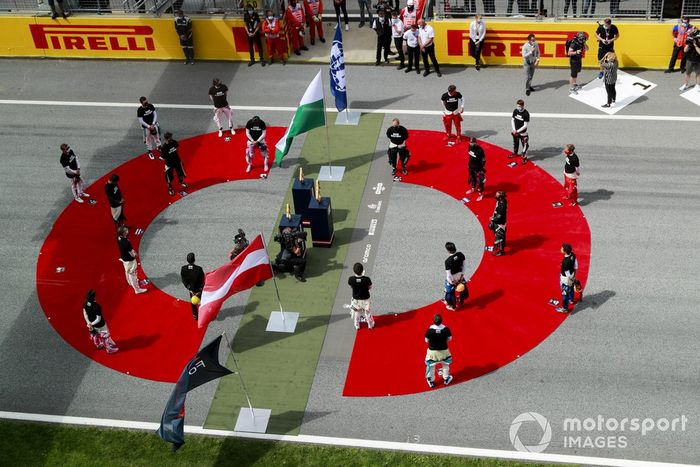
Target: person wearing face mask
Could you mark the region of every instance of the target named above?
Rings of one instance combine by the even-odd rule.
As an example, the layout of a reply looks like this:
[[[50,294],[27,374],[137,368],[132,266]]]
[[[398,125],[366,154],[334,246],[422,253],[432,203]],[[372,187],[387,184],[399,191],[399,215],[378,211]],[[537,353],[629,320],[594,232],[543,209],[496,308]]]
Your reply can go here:
[[[531,85],[535,70],[539,64],[540,60],[540,51],[534,34],[528,34],[528,42],[525,43],[522,48],[523,66],[525,72],[526,80],[525,84],[526,94],[528,97],[534,89]]]
[[[673,27],[672,31],[672,35],[674,39],[674,42],[672,54],[668,68],[664,73],[673,73],[678,56],[685,46],[688,32],[691,28],[690,22],[688,16],[683,16],[678,24]],[[681,73],[685,73],[686,63],[686,55],[683,53],[680,64],[680,69]]]
[[[614,52],[614,43],[619,37],[619,32],[617,27],[613,25],[610,18],[606,18],[601,26],[600,25],[596,31],[595,36],[599,43],[598,54],[598,61],[601,62],[604,56],[610,52]],[[604,74],[603,68],[601,66],[598,79],[602,79]]]
[[[397,9],[392,11],[391,20],[392,38],[398,54],[398,59],[400,63],[397,67],[398,71],[404,68],[405,58],[403,48],[403,44],[404,26],[402,21],[398,17],[398,13]]]
[[[304,36],[305,32],[304,25],[306,21],[304,10],[302,6],[295,0],[290,0],[286,12],[286,22],[290,25],[289,34],[289,38],[295,55],[301,55],[300,50],[308,51],[308,49],[304,43]]]
[[[260,30],[261,32],[261,24],[260,17],[251,4],[247,4],[245,13],[244,14],[244,22],[246,26],[247,40],[248,41],[250,60],[248,66],[252,66],[255,62],[255,46],[257,46],[260,61],[262,66],[265,66],[265,62],[263,58],[263,50]]]
[[[404,34],[403,38],[406,44],[406,52],[408,63],[405,73],[408,73],[412,71],[414,66],[417,74],[420,74],[420,66],[419,62],[420,58],[420,53],[418,41],[418,33],[417,24],[413,23],[410,27]]]
[[[513,139],[513,153],[509,155],[509,158],[513,158],[518,156],[519,145],[522,143],[522,164],[526,164],[528,161],[527,152],[529,148],[528,124],[530,120],[529,112],[525,109],[523,100],[518,100],[516,108],[512,113],[511,126],[511,132]]]
[[[324,36],[322,16],[323,10],[323,4],[322,0],[304,0],[304,4],[306,12],[307,23],[310,33],[310,41],[311,45],[315,45],[316,32],[318,34],[320,42],[324,43],[326,42]]]
[[[565,199],[571,200],[570,206],[576,206],[578,197],[577,184],[577,180],[580,176],[580,164],[579,159],[575,152],[575,148],[573,144],[567,144],[564,150],[565,160],[564,179]]]
[[[378,17],[376,17],[372,26],[377,35],[376,58],[375,66],[380,65],[382,57],[382,50],[385,63],[389,62],[388,54],[391,42],[392,32],[391,24],[385,15],[385,11],[381,8],[378,12]]]
[[[433,28],[422,19],[418,20],[419,34],[419,44],[424,67],[423,77],[430,75],[430,66],[428,60],[430,59],[435,69],[437,76],[441,77],[442,75],[439,68],[439,64],[436,57],[435,52],[434,38],[435,36]]]
[[[268,56],[268,64],[272,64],[276,55],[281,60],[283,64],[286,64],[286,57],[285,52],[280,34],[280,22],[273,14],[273,10],[269,9],[265,13],[266,17],[262,24],[262,30],[266,40]]]
[[[186,59],[184,63],[186,64],[194,64],[194,53],[192,27],[192,21],[189,17],[185,16],[182,10],[178,10],[174,21],[174,25],[180,41],[180,44],[183,50]]]
[[[475,69],[479,71],[481,64],[481,52],[485,37],[486,29],[485,24],[480,15],[476,15],[474,21],[472,21],[470,25],[469,42],[469,53],[475,60]]]
[[[399,17],[402,22],[404,27],[404,31],[408,31],[412,25],[417,24],[417,14],[414,5],[414,0],[408,0],[406,6],[400,12]]]

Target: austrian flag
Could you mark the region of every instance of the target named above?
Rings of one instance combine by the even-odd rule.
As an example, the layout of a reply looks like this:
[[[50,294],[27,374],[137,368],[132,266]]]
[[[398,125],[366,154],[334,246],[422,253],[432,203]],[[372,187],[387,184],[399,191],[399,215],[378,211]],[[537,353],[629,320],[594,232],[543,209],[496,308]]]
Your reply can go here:
[[[205,285],[201,298],[198,317],[198,328],[204,328],[216,317],[225,300],[236,293],[251,288],[256,284],[272,277],[269,259],[260,234],[245,249],[230,262],[205,275]]]

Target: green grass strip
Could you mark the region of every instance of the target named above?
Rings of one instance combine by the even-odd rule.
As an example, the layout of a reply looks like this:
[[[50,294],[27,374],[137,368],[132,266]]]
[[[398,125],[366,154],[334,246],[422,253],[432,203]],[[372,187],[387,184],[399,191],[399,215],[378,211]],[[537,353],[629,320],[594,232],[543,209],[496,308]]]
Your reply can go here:
[[[309,248],[307,256],[307,283],[298,283],[291,273],[277,281],[283,306],[286,310],[301,312],[295,334],[265,332],[270,311],[279,309],[272,281],[267,281],[264,287],[253,289],[233,345],[243,378],[251,396],[254,407],[272,409],[267,433],[297,434],[304,414],[345,258],[383,119],[382,115],[363,115],[358,126],[339,126],[331,125],[328,129],[334,166],[346,166],[346,171],[342,182],[321,182],[321,196],[330,196],[332,201],[335,238],[332,248]],[[211,428],[233,430],[241,406],[247,406],[238,376],[229,376],[220,380],[205,426]],[[307,134],[302,150],[300,162],[306,175],[316,178],[321,165],[328,164],[325,128],[318,128]],[[287,202],[292,206],[291,183],[280,211],[280,219]],[[278,244],[267,245],[272,256],[279,251]],[[225,366],[231,369],[236,368],[230,356]]]
[[[524,463],[495,460],[488,460],[361,449],[326,447],[237,439],[188,435],[186,445],[173,455],[170,451],[167,444],[150,432],[9,422],[0,422],[0,458],[3,466],[22,467],[54,466],[59,467],[152,467],[185,466],[189,467],[260,466],[286,466],[323,467],[335,465],[344,467],[365,466],[399,466],[412,467],[431,466],[450,467],[454,466],[479,467],[536,467],[544,464]]]

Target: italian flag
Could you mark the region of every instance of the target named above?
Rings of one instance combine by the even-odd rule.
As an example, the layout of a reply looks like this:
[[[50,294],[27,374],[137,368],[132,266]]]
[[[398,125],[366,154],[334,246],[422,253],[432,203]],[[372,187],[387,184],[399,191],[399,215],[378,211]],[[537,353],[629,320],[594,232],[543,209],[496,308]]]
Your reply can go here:
[[[321,72],[320,70],[306,90],[287,130],[283,137],[278,141],[275,147],[275,162],[280,166],[283,158],[289,151],[294,137],[309,131],[314,128],[325,126],[324,100],[322,84]]]

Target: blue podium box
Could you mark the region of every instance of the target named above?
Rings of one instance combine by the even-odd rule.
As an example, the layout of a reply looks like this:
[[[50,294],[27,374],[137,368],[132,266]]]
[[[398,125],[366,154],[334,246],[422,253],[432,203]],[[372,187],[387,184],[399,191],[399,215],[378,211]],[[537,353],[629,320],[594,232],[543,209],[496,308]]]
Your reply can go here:
[[[288,219],[286,215],[287,214],[283,214],[279,226],[279,232],[281,233],[285,228],[289,227],[295,229],[299,231],[303,231],[302,216],[298,214],[294,214]]]
[[[311,225],[312,242],[313,246],[324,247],[331,247],[334,236],[334,228],[332,216],[332,209],[330,197],[322,197],[319,202],[314,198],[311,199],[308,206],[308,214]]]
[[[311,200],[314,196],[314,180],[311,178],[305,178],[301,181],[297,178],[295,178],[292,189],[292,194],[295,214],[296,213],[302,216],[302,221],[303,225],[308,226],[310,225],[310,221],[308,217],[308,207]]]

